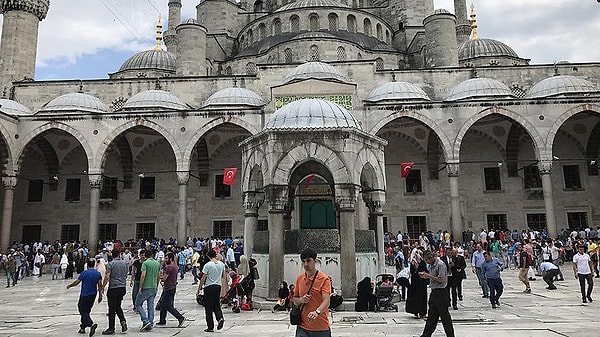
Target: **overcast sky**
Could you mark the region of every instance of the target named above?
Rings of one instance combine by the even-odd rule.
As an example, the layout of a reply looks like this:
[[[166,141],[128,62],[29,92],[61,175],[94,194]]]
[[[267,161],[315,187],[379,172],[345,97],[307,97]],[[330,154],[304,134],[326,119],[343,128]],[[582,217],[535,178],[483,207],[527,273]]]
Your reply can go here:
[[[168,0],[52,0],[47,18],[40,25],[38,57],[36,79],[107,78],[108,73],[115,72],[126,59],[137,52],[153,48],[156,20],[159,13],[163,15],[165,30],[167,25]],[[600,4],[595,0],[473,0],[476,6],[479,36],[499,40],[509,45],[522,57],[532,59],[531,63],[551,63],[555,61],[566,60],[573,62],[600,62]],[[195,7],[200,0],[183,0],[182,19],[196,16]],[[453,12],[453,0],[435,0],[436,8],[445,8]]]

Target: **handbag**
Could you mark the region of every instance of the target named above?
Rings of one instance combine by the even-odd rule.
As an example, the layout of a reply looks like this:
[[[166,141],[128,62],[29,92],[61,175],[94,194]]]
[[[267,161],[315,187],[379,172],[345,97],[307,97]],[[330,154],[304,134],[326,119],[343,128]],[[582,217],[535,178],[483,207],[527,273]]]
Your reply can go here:
[[[293,325],[299,325],[301,322],[301,316],[303,305],[297,306],[296,305],[292,303],[291,305],[290,316],[290,324]],[[311,290],[318,273],[318,269],[314,276],[310,286],[307,293],[310,293]]]

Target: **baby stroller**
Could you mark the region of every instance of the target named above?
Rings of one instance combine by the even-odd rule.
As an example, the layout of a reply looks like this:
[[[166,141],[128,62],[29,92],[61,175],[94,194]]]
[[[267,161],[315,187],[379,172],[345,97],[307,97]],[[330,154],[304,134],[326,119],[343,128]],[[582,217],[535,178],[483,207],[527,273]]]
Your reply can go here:
[[[232,311],[235,313],[239,313],[240,311],[241,300],[244,295],[244,290],[241,284],[243,277],[234,272],[231,272],[230,276],[232,280],[230,287],[224,299],[228,305],[232,307]]]
[[[398,306],[395,304],[393,304],[394,290],[394,281],[395,277],[391,274],[380,274],[376,276],[376,280],[375,295],[376,299],[375,304],[375,311],[377,312],[383,310],[390,311],[392,310],[398,312]]]

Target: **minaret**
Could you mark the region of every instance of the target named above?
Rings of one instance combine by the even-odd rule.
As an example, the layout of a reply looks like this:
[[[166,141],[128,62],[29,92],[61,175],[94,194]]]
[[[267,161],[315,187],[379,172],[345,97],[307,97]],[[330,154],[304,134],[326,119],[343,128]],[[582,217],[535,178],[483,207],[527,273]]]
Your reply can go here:
[[[471,30],[471,40],[476,40],[479,38],[478,36],[477,27],[478,29],[476,17],[475,8],[474,4],[471,4],[470,22]]]
[[[155,40],[156,38],[156,44],[154,50],[161,51],[159,50],[163,50],[162,47],[162,19],[160,14],[159,14],[156,27],[156,35]]]
[[[467,14],[467,9],[466,0],[454,0],[454,10],[457,22],[456,25],[456,29],[457,41],[459,45],[468,40],[471,33],[471,29]]]
[[[37,50],[38,30],[40,21],[46,17],[49,6],[49,0],[2,0],[0,3],[0,11],[3,15],[3,24],[0,49],[0,91],[7,87],[11,87],[13,81],[20,81],[24,79],[34,79]]]
[[[169,0],[168,5],[169,10],[168,25],[168,30],[164,31],[163,37],[167,51],[171,53],[176,56],[178,51],[178,43],[176,33],[176,28],[181,22],[181,6],[182,8],[181,0]]]

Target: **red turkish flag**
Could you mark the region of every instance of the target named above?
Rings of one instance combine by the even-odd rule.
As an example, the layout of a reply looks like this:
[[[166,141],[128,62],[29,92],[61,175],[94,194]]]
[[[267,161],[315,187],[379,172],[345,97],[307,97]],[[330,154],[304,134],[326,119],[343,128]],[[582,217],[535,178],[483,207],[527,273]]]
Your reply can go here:
[[[305,181],[305,184],[303,189],[307,189],[312,182],[315,176],[313,175],[315,174],[308,176]]]
[[[224,169],[223,184],[226,185],[233,185],[235,180],[235,177],[237,172],[237,168],[226,168]]]
[[[414,164],[414,162],[409,162],[405,163],[401,163],[401,176],[402,178],[406,178],[410,173]]]

